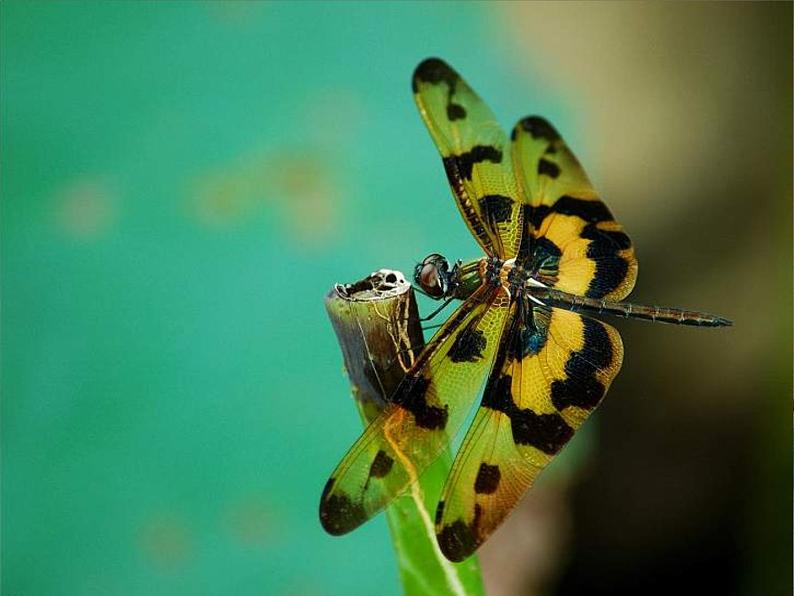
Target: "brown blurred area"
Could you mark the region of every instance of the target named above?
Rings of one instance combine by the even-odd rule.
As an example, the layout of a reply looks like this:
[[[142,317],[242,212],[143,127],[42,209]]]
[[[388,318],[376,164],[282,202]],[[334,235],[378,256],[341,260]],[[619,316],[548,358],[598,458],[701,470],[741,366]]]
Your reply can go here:
[[[587,124],[584,165],[636,244],[641,272],[632,300],[707,310],[733,318],[735,327],[717,330],[689,329],[617,321],[626,349],[623,368],[594,422],[598,438],[586,465],[568,482],[541,483],[481,552],[488,594],[770,594],[791,593],[792,213],[792,3],[504,3],[492,26],[508,32],[507,53],[517,69],[573,98],[578,121]]]

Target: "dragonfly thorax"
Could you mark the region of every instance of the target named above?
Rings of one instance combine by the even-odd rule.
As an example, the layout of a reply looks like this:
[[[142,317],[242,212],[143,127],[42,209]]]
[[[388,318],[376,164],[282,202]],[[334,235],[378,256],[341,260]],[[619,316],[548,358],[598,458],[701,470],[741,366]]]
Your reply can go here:
[[[428,296],[436,300],[451,299],[466,299],[478,288],[484,285],[495,287],[501,286],[509,296],[529,295],[535,287],[546,288],[545,284],[534,278],[533,270],[518,262],[513,258],[504,260],[491,256],[469,261],[457,261],[451,268],[448,260],[437,252],[429,255],[414,267],[414,283]]]
[[[502,284],[512,297],[517,295],[525,290],[531,277],[530,271],[524,267],[516,264],[514,259],[511,259],[503,265],[503,271],[501,276]]]

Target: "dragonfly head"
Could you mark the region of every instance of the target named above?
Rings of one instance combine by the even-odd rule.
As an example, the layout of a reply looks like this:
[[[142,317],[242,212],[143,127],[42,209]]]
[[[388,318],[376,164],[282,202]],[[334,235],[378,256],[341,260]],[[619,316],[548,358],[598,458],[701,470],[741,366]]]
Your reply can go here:
[[[414,270],[414,281],[419,287],[425,293],[430,297],[437,300],[447,297],[454,288],[453,271],[450,270],[449,264],[446,258],[439,254],[433,253],[424,258],[421,262],[417,264]]]

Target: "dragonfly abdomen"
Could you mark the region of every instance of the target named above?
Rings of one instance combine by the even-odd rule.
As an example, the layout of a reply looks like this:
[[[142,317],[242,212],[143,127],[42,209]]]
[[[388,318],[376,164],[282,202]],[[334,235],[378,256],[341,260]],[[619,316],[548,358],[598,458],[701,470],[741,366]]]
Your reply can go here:
[[[588,314],[605,314],[627,318],[631,318],[680,325],[711,327],[728,326],[732,325],[732,321],[719,316],[708,313],[670,307],[642,305],[626,302],[614,302],[603,299],[592,298],[571,294],[554,289],[529,286],[528,290],[529,294],[547,306],[551,306]]]

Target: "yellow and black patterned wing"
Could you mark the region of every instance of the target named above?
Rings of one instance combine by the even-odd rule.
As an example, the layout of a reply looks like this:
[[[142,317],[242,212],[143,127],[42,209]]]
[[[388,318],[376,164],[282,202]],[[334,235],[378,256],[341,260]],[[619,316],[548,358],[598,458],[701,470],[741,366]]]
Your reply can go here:
[[[439,455],[463,423],[493,361],[507,314],[509,300],[502,289],[483,286],[460,306],[430,341],[398,387],[385,410],[364,432],[332,474],[322,494],[320,506],[320,521],[329,533],[337,535],[351,531],[383,508],[414,481]]]
[[[527,207],[525,215],[525,237],[521,247],[522,259],[530,261],[540,270],[539,279],[548,285],[573,294],[616,300],[624,299],[633,288],[637,273],[637,264],[631,242],[593,187],[579,162],[554,127],[542,118],[534,116],[522,119],[512,130],[512,156],[518,184]]]
[[[415,99],[420,113],[441,155],[446,174],[459,208],[470,230],[486,253],[504,259],[516,256],[520,242],[522,212],[510,156],[510,144],[504,131],[487,105],[449,65],[437,58],[431,58],[422,62],[414,72],[412,84]]]
[[[619,333],[609,325],[567,310],[533,306],[520,297],[511,307],[506,334],[486,386],[480,407],[461,447],[443,491],[436,515],[437,540],[443,553],[452,561],[460,561],[472,554],[502,522],[543,469],[564,446],[600,402],[622,364],[623,349]]]

